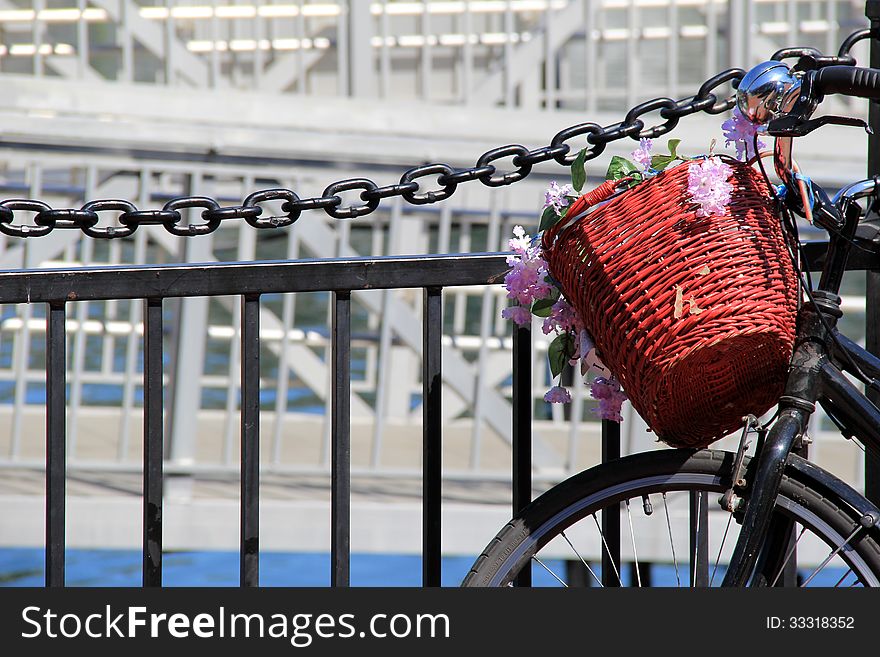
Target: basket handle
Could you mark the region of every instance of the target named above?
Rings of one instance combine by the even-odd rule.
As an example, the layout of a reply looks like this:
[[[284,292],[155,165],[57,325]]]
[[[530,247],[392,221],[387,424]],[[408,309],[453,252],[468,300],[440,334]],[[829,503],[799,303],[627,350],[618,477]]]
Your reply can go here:
[[[625,177],[615,180],[607,180],[594,189],[582,195],[567,208],[565,217],[573,217],[593,206],[606,200],[616,193],[621,185],[631,182],[632,177]],[[546,252],[550,250],[559,231],[567,222],[562,219],[553,226],[542,233],[542,250]]]

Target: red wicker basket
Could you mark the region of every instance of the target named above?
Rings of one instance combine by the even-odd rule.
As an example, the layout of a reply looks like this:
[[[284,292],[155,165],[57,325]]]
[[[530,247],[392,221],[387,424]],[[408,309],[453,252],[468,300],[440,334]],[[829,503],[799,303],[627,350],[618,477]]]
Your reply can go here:
[[[699,218],[687,192],[688,162],[681,163],[616,196],[613,183],[606,183],[575,201],[563,221],[543,233],[543,247],[549,270],[590,331],[602,359],[619,380],[634,407],[662,442],[678,447],[703,447],[742,425],[743,415],[766,413],[782,392],[794,341],[798,286],[778,215],[763,177],[748,164],[726,160],[733,170],[731,199],[724,214]]]

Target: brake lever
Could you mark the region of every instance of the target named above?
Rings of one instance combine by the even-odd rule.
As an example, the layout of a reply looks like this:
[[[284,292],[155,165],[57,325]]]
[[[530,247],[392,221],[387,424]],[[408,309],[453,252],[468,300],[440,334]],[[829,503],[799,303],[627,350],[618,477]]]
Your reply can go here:
[[[846,117],[829,115],[806,121],[795,115],[787,115],[770,121],[767,126],[766,134],[775,137],[799,137],[804,136],[816,129],[825,125],[837,125],[861,127],[869,134],[873,134],[873,130],[862,118]]]

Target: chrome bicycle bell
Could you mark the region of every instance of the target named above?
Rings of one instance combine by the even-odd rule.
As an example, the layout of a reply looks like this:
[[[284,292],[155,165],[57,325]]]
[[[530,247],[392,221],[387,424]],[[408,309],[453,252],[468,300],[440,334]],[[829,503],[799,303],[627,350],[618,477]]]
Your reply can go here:
[[[742,114],[751,122],[757,124],[765,124],[781,115],[790,108],[800,91],[801,80],[793,74],[787,65],[778,61],[765,61],[750,69],[739,83],[736,95],[737,106]]]

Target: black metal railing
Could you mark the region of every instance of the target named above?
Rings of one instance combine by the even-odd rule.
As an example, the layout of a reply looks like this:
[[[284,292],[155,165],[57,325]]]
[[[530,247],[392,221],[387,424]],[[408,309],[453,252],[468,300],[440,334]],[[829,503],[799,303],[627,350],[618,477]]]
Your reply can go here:
[[[333,292],[331,424],[331,585],[349,585],[350,537],[350,426],[351,292],[371,289],[420,288],[424,290],[423,367],[423,585],[439,587],[441,570],[441,386],[442,288],[496,283],[507,267],[505,254],[488,254],[289,261],[158,266],[120,266],[36,271],[30,270],[0,272],[0,303],[42,303],[47,305],[46,414],[46,586],[63,586],[65,580],[66,398],[66,308],[68,303],[117,299],[144,299],[144,369],[143,586],[162,585],[163,395],[163,301],[175,297],[237,295],[241,297],[241,408],[240,585],[253,587],[259,584],[259,495],[260,297],[265,294],[324,291]],[[531,493],[530,342],[527,329],[517,329],[514,340],[514,510],[527,504]]]

